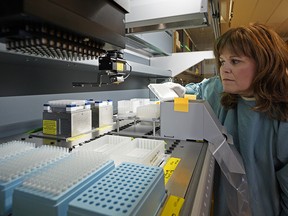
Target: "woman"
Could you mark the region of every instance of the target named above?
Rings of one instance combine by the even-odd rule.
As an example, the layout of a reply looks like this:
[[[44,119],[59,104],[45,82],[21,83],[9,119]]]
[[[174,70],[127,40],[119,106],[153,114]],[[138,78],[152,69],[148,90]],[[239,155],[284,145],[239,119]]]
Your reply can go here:
[[[288,215],[288,77],[287,73],[288,63],[288,53],[287,46],[274,31],[261,24],[254,24],[247,27],[242,27],[231,29],[218,38],[215,44],[214,53],[221,76],[203,80],[200,84],[188,84],[184,89],[176,85],[172,88],[183,97],[183,92],[195,94],[208,101],[221,122],[233,137],[234,143],[242,157],[246,172],[249,190],[249,199],[252,215],[257,216],[265,216]],[[231,215],[228,209],[227,202],[224,198],[223,183],[224,179],[220,172],[216,172],[215,181],[215,205],[214,215],[220,216]]]

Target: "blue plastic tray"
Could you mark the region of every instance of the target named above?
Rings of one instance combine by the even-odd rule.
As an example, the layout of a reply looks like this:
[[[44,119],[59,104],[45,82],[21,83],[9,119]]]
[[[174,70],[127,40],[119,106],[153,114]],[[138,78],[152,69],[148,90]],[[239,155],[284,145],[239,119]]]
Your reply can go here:
[[[93,216],[98,215],[125,216],[129,215],[146,216],[151,216],[156,215],[164,201],[166,196],[165,190],[163,169],[159,167],[152,167],[143,165],[128,163],[122,163],[122,164],[102,178],[97,182],[76,198],[69,204],[68,211],[68,216]]]

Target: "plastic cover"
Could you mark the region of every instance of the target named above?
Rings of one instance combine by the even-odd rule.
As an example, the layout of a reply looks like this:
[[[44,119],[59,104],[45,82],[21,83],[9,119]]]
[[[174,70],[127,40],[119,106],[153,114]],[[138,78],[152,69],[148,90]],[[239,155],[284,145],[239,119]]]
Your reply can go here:
[[[222,172],[225,176],[229,183],[224,184],[224,188],[226,195],[226,201],[229,209],[232,216],[248,216],[252,215],[249,203],[249,193],[247,179],[243,164],[242,159],[240,155],[236,149],[234,145],[228,144],[226,140],[223,140],[224,136],[223,137],[219,137],[211,141],[210,140],[209,149],[219,165]]]
[[[165,101],[174,100],[175,97],[179,97],[176,92],[167,86],[168,85],[162,84],[149,84],[148,87],[155,95],[160,101]]]

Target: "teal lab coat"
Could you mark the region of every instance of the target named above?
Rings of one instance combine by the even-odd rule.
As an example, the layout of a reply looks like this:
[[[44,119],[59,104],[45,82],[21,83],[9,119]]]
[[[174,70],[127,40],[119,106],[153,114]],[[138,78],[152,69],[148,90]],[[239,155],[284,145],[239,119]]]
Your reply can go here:
[[[219,77],[213,77],[196,84],[192,83],[185,86],[187,94],[197,94],[197,98],[201,98],[207,100],[218,117],[222,124],[233,137],[234,144],[242,157],[245,168],[249,190],[249,201],[253,216],[288,216],[288,123],[270,119],[264,114],[250,110],[255,104],[255,100],[249,100],[239,97],[236,108],[227,110],[223,108],[220,103],[221,93],[223,90],[221,82]],[[214,201],[215,203],[214,216],[220,216],[230,215],[225,198],[223,184],[225,178],[221,173],[219,167],[216,167],[215,179],[214,184],[215,194]]]

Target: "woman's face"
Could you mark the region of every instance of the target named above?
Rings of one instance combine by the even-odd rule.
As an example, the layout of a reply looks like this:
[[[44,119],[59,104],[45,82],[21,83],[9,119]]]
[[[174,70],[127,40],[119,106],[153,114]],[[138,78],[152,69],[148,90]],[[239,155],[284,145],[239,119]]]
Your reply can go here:
[[[244,56],[238,56],[234,54],[229,52],[228,50],[224,50],[220,56],[220,73],[221,79],[223,84],[224,92],[235,94],[238,94],[245,97],[253,97],[253,92],[250,87],[256,72],[256,64],[254,59]]]

